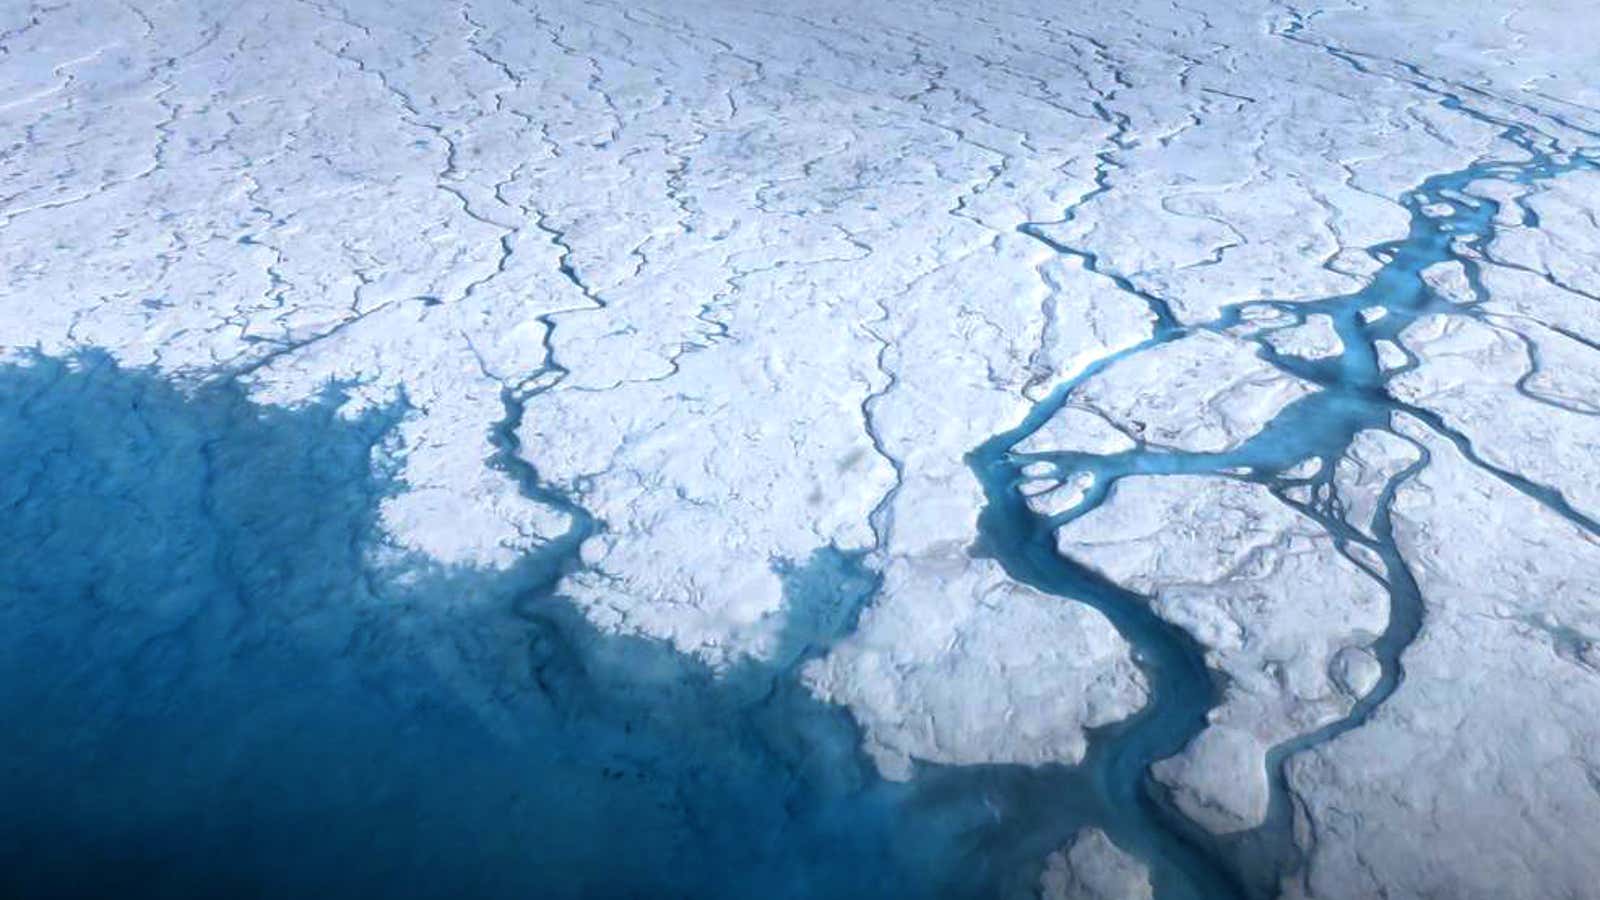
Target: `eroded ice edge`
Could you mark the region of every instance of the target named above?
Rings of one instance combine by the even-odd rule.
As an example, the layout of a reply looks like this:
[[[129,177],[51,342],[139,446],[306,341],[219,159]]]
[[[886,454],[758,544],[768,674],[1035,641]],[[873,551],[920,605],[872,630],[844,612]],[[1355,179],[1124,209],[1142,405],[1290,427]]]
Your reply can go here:
[[[68,4],[0,9],[5,365],[0,371],[1,702],[14,736],[5,761],[0,885],[26,896],[369,893],[423,896],[1600,897],[1600,522],[1600,317],[1600,103],[1596,21],[1581,4],[1506,9],[1421,2],[1404,10],[1136,2],[1111,18],[1021,2],[989,4],[472,3]]]

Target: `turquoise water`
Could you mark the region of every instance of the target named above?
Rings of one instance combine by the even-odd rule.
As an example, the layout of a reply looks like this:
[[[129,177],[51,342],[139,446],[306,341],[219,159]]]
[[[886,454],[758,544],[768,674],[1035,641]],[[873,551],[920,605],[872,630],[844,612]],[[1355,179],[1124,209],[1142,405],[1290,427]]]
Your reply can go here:
[[[1552,490],[1487,464],[1439,416],[1398,402],[1388,394],[1375,350],[1376,340],[1392,339],[1423,315],[1474,315],[1486,295],[1476,262],[1453,249],[1456,243],[1481,251],[1493,237],[1497,203],[1470,195],[1469,184],[1488,179],[1531,185],[1579,169],[1600,169],[1596,158],[1559,149],[1546,135],[1472,111],[1455,96],[1440,93],[1441,106],[1503,128],[1503,137],[1526,154],[1523,159],[1491,160],[1428,178],[1401,200],[1411,217],[1409,235],[1367,250],[1382,265],[1366,287],[1356,293],[1306,302],[1265,303],[1298,322],[1317,312],[1332,317],[1345,350],[1333,359],[1311,361],[1279,354],[1260,341],[1259,355],[1322,389],[1287,407],[1255,436],[1227,453],[1181,453],[1143,447],[1109,456],[1068,453],[1013,453],[1011,449],[1039,428],[1064,404],[1072,390],[1116,361],[1189,334],[1160,301],[1115,278],[1118,287],[1149,304],[1156,323],[1153,339],[1098,363],[1052,392],[1017,428],[992,438],[969,457],[985,488],[987,504],[980,519],[981,551],[996,558],[1015,579],[1104,612],[1132,647],[1151,684],[1151,702],[1140,716],[1100,734],[1084,764],[1076,805],[1119,844],[1148,862],[1161,898],[1267,897],[1303,863],[1292,837],[1292,810],[1283,769],[1287,758],[1361,724],[1404,680],[1403,652],[1420,630],[1425,609],[1416,584],[1395,545],[1386,504],[1399,484],[1427,462],[1426,455],[1384,490],[1372,540],[1345,523],[1330,481],[1335,464],[1361,429],[1388,429],[1393,413],[1408,412],[1450,440],[1495,476],[1592,533],[1600,528]],[[1255,481],[1321,524],[1339,545],[1362,544],[1378,556],[1390,602],[1390,621],[1370,648],[1383,667],[1379,683],[1345,718],[1274,748],[1267,759],[1272,791],[1266,824],[1243,834],[1218,839],[1185,819],[1148,775],[1150,764],[1176,752],[1205,727],[1207,712],[1220,701],[1220,687],[1204,665],[1203,650],[1189,635],[1156,617],[1142,600],[1054,553],[1054,528],[1099,507],[1122,477],[1138,474],[1206,474]],[[1092,472],[1094,484],[1082,505],[1052,520],[1032,513],[1017,490],[1024,467],[1049,462],[1062,474]],[[1438,296],[1420,276],[1428,266],[1460,258],[1478,301],[1462,306]],[[1242,303],[1199,328],[1221,331],[1240,324]],[[1313,478],[1288,478],[1282,472],[1313,456],[1323,467]],[[1028,225],[1021,230],[1096,267],[1094,255],[1051,243]],[[1288,491],[1295,486],[1326,489],[1309,504],[1294,499]],[[1360,311],[1379,307],[1387,314],[1368,323]]]

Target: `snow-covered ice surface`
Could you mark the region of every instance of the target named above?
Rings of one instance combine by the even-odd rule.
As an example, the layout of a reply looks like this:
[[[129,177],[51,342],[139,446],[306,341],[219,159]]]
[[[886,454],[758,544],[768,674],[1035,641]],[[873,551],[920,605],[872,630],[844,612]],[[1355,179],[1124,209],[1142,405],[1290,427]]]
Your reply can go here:
[[[245,4],[96,0],[0,4],[0,705],[13,734],[0,773],[0,887],[20,896],[253,894],[544,897],[1600,897],[1600,429],[1600,20],[1584,2],[1348,4],[962,3],[309,0]]]
[[[1051,854],[1047,859],[1045,872],[1041,879],[1041,900],[1149,900],[1152,896],[1147,874],[1138,863],[1121,851],[1098,829],[1090,829],[1073,841],[1071,847]]]

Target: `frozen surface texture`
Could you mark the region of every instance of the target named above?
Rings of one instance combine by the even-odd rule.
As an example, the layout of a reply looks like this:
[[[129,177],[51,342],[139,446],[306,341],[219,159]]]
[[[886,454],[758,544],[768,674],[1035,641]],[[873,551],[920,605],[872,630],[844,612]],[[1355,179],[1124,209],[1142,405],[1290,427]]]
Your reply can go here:
[[[889,777],[909,778],[912,759],[953,764],[993,762],[1080,762],[1086,749],[1083,729],[1115,722],[1138,710],[1145,698],[1141,677],[1116,632],[1103,615],[1086,606],[1061,604],[1059,599],[1011,581],[994,566],[951,567],[930,561],[895,561],[920,571],[901,582],[911,588],[881,602],[865,613],[856,633],[808,672],[807,682],[820,697],[849,705],[866,732],[867,750]]]
[[[1104,412],[1123,431],[1155,447],[1213,453],[1232,449],[1256,433],[1289,404],[1315,389],[1313,385],[1284,372],[1259,357],[1253,344],[1202,330],[1119,360],[1072,392],[1071,400]]]
[[[1074,840],[1069,849],[1052,853],[1047,859],[1045,872],[1041,880],[1040,893],[1042,900],[1150,900],[1152,894],[1147,874],[1137,862],[1115,847],[1101,830],[1089,829]]]
[[[997,2],[328,0],[258,3],[0,2],[0,651],[0,709],[22,740],[1,769],[0,888],[27,895],[188,895],[226,874],[233,894],[786,897],[1597,897],[1600,529],[1600,21],[1587,2],[1354,4]]]
[[[1177,802],[1191,818],[1219,832],[1260,825],[1268,804],[1266,749],[1348,711],[1352,699],[1337,690],[1331,674],[1331,660],[1343,648],[1364,643],[1381,631],[1389,613],[1380,585],[1338,552],[1333,539],[1313,520],[1274,498],[1265,486],[1223,479],[1181,476],[1122,478],[1099,506],[1058,530],[1059,552],[1149,597],[1158,614],[1196,636],[1207,647],[1207,663],[1230,679],[1222,703],[1212,711],[1208,726],[1181,755],[1157,764],[1155,775],[1174,789]]]
[[[1429,605],[1425,628],[1405,654],[1406,684],[1362,727],[1295,759],[1289,764],[1292,789],[1307,800],[1312,821],[1310,877],[1291,894],[1312,897],[1445,895],[1464,898],[1588,897],[1600,876],[1600,864],[1592,852],[1596,772],[1600,772],[1600,543],[1595,536],[1469,462],[1449,441],[1413,424],[1406,429],[1428,453],[1430,463],[1398,490],[1393,501],[1396,536]]]

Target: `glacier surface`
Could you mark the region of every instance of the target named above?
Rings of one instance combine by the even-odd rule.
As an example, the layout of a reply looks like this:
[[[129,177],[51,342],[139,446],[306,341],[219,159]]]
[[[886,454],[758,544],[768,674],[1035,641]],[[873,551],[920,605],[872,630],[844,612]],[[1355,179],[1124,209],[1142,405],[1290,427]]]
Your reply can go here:
[[[0,3],[0,645],[0,707],[13,731],[1,769],[0,888],[21,896],[390,895],[400,896],[1600,898],[1600,365],[1600,21],[1586,3],[1127,2],[1115,11],[1026,0],[962,3],[309,0],[245,5],[162,0]]]

